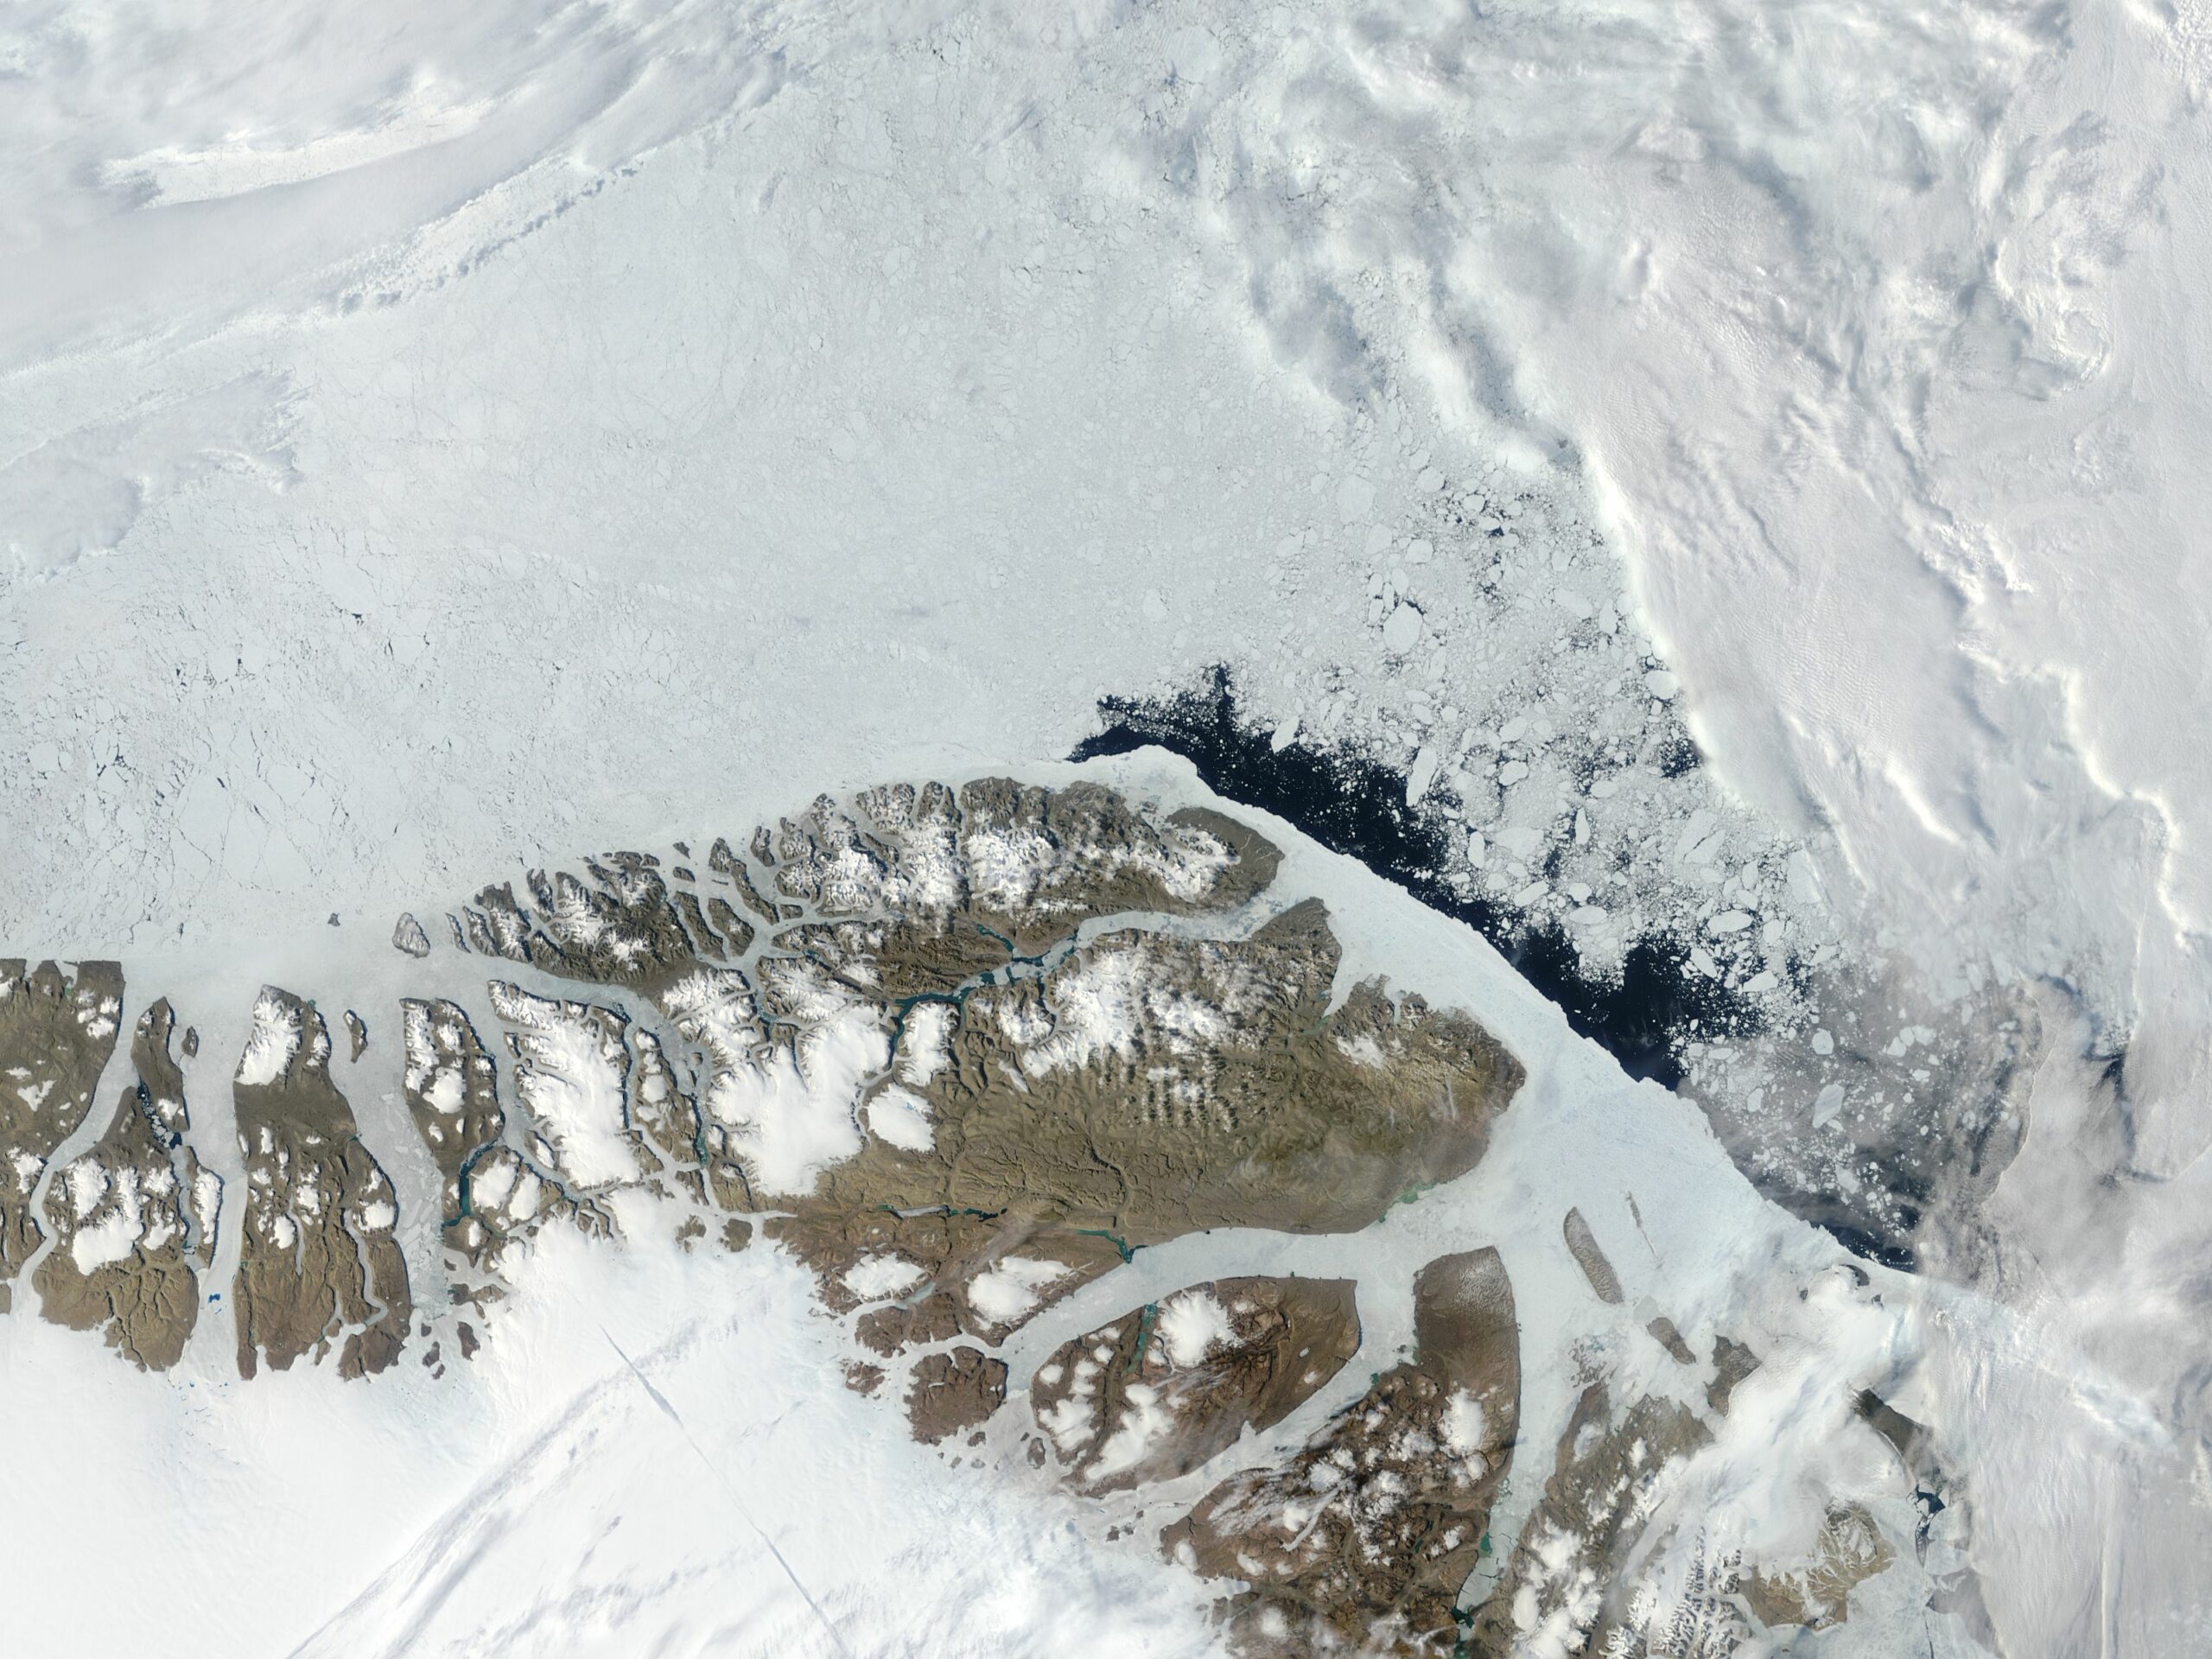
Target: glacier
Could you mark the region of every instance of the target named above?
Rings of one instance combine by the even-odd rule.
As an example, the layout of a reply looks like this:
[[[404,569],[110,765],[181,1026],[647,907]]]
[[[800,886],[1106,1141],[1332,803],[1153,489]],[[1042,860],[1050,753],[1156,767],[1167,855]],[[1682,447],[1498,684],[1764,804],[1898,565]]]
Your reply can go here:
[[[1185,5],[548,5],[312,13],[42,0],[0,29],[0,948],[167,966],[203,987],[207,1052],[229,1066],[264,982],[395,1026],[394,916],[517,862],[666,840],[825,787],[1001,766],[1022,776],[1095,739],[1115,709],[1169,710],[1218,669],[1244,736],[1420,830],[1424,891],[1473,913],[1508,955],[1545,929],[1601,988],[1640,940],[1728,1017],[1659,1033],[1669,1089],[1630,1084],[1460,924],[1377,881],[1336,912],[1394,919],[1807,1262],[1840,1239],[1907,1344],[1911,1394],[1973,1477],[1973,1562],[1999,1653],[2212,1650],[2203,1560],[2211,1491],[2202,1188],[2211,1032],[2199,500],[2205,29],[2186,5],[1290,4],[1244,15]],[[168,1599],[222,1627],[248,1592],[211,1539],[175,1554],[209,1492],[281,1516],[334,1435],[330,1508],[254,1548],[334,1547],[354,1619],[324,1640],[467,1644],[412,1601],[423,1550],[533,1548],[528,1522],[556,1500],[485,1497],[493,1447],[545,1411],[389,1402],[310,1376],[149,1396],[108,1355],[13,1317],[0,1335],[20,1451],[57,1510],[57,1540],[138,1516],[130,1555]],[[771,1395],[815,1332],[767,1262],[549,1266],[542,1327],[484,1362],[531,1389],[518,1347],[541,1328],[549,1395],[594,1388],[569,1445],[668,1438],[671,1414],[607,1365],[615,1340],[695,1428],[687,1395],[734,1374]],[[867,1465],[855,1491],[912,1491],[832,1597],[886,1651],[944,1651],[964,1592],[931,1581],[911,1554],[953,1525],[1027,1574],[966,1629],[1067,1650],[1071,1620],[1158,1617],[1098,1650],[1199,1651],[1210,1639],[1187,1582],[1038,1533],[1012,1543],[910,1447]],[[802,1645],[822,1630],[747,1545],[742,1577],[769,1586],[741,1611],[671,1613],[672,1642]],[[711,1274],[779,1334],[766,1354],[687,1325],[685,1287]],[[302,1557],[254,1613],[299,1640],[341,1611]],[[682,1537],[622,1541],[625,1581],[711,1572]],[[46,1556],[10,1558],[0,1599],[66,1612]],[[156,1445],[207,1446],[191,1488],[144,1485]],[[826,1443],[874,1446],[859,1402],[816,1402]],[[718,1441],[695,1455],[694,1514],[721,1500]],[[247,1491],[225,1485],[257,1414],[271,1414]],[[639,1300],[636,1329],[588,1332],[609,1298]]]

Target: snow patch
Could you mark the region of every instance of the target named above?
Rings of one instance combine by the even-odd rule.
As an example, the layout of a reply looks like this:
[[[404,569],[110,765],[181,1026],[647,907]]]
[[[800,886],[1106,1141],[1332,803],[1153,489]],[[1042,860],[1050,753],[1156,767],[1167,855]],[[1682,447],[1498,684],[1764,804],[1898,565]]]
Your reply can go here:
[[[955,1019],[954,1007],[946,1002],[927,1001],[915,1004],[906,1013],[899,1045],[898,1074],[902,1082],[914,1088],[924,1088],[950,1063],[950,1041]]]
[[[297,1052],[302,1037],[302,1022],[298,1007],[265,987],[257,1000],[252,1013],[252,1029],[237,1069],[236,1082],[240,1085],[258,1087],[272,1084],[287,1071]]]
[[[900,1295],[922,1282],[926,1274],[918,1265],[891,1253],[876,1253],[861,1258],[845,1273],[841,1281],[847,1293],[862,1302],[880,1300]]]
[[[1124,1390],[1125,1410],[1084,1475],[1089,1481],[1103,1481],[1137,1467],[1174,1428],[1175,1415],[1162,1400],[1160,1389],[1148,1383],[1131,1382]]]
[[[1198,1365],[1215,1347],[1230,1345],[1235,1340],[1229,1313],[1210,1292],[1196,1289],[1185,1291],[1160,1304],[1154,1336],[1169,1361],[1179,1369]]]
[[[871,1133],[887,1143],[906,1151],[926,1153],[933,1147],[932,1115],[927,1101],[893,1084],[880,1090],[870,1099],[867,1108],[868,1126]]]
[[[995,1325],[1010,1325],[1026,1318],[1039,1305],[1042,1292],[1068,1274],[1070,1268],[1058,1262],[1008,1256],[970,1281],[967,1291],[969,1303],[975,1311]]]
[[[494,981],[490,991],[494,1010],[509,1027],[518,1092],[552,1147],[562,1172],[580,1186],[594,1187],[637,1178],[640,1170],[634,1142],[627,1133],[625,1089],[628,1058],[617,1024],[581,1004],[535,997],[510,984]]]
[[[811,1191],[821,1171],[855,1155],[866,1143],[857,1119],[860,1092],[888,1064],[888,1034],[876,1012],[863,1004],[849,1005],[788,1043],[765,1040],[742,976],[731,970],[706,970],[682,981],[667,995],[680,1029],[709,1052],[714,1069],[701,1103],[734,1154],[746,1160],[753,1188],[765,1195],[800,1195]]]

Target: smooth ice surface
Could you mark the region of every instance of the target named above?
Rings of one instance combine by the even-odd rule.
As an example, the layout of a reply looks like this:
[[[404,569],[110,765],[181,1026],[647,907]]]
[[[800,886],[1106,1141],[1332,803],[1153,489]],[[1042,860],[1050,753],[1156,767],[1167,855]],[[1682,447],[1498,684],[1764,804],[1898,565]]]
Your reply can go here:
[[[1196,1655],[1210,1651],[1195,1586],[1139,1551],[1104,1556],[1033,1507],[991,1503],[897,1430],[895,1402],[865,1401],[838,1386],[832,1327],[807,1313],[805,1275],[771,1254],[686,1255],[664,1239],[609,1249],[567,1236],[549,1237],[531,1265],[533,1290],[472,1365],[439,1382],[410,1362],[372,1388],[343,1385],[326,1369],[239,1382],[216,1365],[164,1381],[145,1378],[86,1338],[29,1319],[11,1321],[0,1352],[14,1478],[55,1491],[39,1546],[9,1549],[0,1579],[16,1639],[49,1650],[82,1640],[85,1608],[99,1605],[101,1649],[192,1654],[372,1656],[726,1654],[938,1654],[982,1647],[1008,1654]],[[807,1587],[804,1594],[775,1559],[779,1549]]]
[[[16,10],[0,50],[0,942],[13,952],[257,951],[335,910],[348,937],[524,856],[638,840],[753,790],[779,807],[830,781],[1065,753],[1104,690],[1170,689],[1224,661],[1274,738],[1354,746],[1456,803],[1474,889],[1564,925],[1593,963],[1656,928],[1753,995],[1786,996],[1790,952],[1859,970],[1902,1077],[1943,1009],[1995,985],[2041,1014],[2028,1142],[1988,1203],[1990,1285],[2019,1324],[1957,1329],[1986,1431],[1986,1586],[2010,1653],[2169,1653],[2212,1646],[2191,1583],[2207,1465],[2207,1052],[2212,1052],[2205,464],[2212,61],[2198,5],[1592,1],[1451,7],[1396,0],[1223,16],[1205,8],[493,4],[355,10],[59,0]],[[1706,763],[1678,776],[1636,757],[1586,788],[1555,753],[1562,735],[1682,720]],[[795,1187],[847,1141],[764,1084],[734,1109]],[[1810,1145],[1857,1109],[1844,1081],[1822,1071],[1751,1098]],[[1840,998],[1823,989],[1787,1022],[1828,1064]],[[1816,1178],[1847,1199],[1866,1173],[1838,1153]]]

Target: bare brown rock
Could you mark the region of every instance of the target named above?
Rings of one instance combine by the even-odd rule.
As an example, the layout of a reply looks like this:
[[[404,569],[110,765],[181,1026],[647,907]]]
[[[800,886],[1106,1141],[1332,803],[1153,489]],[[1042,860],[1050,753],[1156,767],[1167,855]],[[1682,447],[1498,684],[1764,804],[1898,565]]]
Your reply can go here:
[[[1921,1484],[1941,1485],[1942,1478],[1931,1437],[1925,1426],[1906,1415],[1871,1390],[1861,1389],[1854,1400],[1855,1413],[1893,1447],[1907,1471]]]
[[[1716,1375],[1707,1389],[1707,1403],[1716,1415],[1726,1415],[1736,1386],[1759,1368],[1760,1361],[1749,1347],[1722,1335],[1716,1336],[1713,1359]]]
[[[632,1033],[633,1062],[631,1072],[630,1116],[658,1157],[663,1172],[681,1178],[680,1183],[692,1196],[704,1199],[706,1192],[701,1174],[703,1145],[696,1102],[683,1087],[657,1036],[640,1028]]]
[[[753,929],[724,899],[668,887],[650,855],[621,854],[587,861],[588,877],[533,873],[525,900],[510,887],[486,888],[455,924],[474,949],[570,977],[622,983],[650,996],[699,1060],[695,1093],[652,1032],[625,1033],[619,1015],[596,1045],[628,1083],[621,1125],[594,1136],[601,1154],[617,1132],[635,1142],[637,1170],[578,1156],[576,1114],[537,1110],[534,1092],[563,1089],[565,1105],[601,1103],[601,1081],[550,1075],[580,1045],[536,1041],[534,1010],[591,1019],[602,1011],[493,986],[517,1053],[516,1090],[535,1131],[514,1144],[541,1149],[564,1198],[583,1203],[607,1181],[639,1179],[726,1210],[749,1211],[792,1196],[760,1185],[753,1101],[794,1079],[811,1088],[814,1033],[858,1000],[861,1019],[894,1033],[906,1024],[899,984],[944,986],[946,1006],[976,993],[977,974],[1065,938],[1085,918],[1126,910],[1188,912],[1241,904],[1272,879],[1279,855],[1240,823],[1202,810],[1159,817],[1095,785],[1034,790],[1001,779],[952,790],[897,785],[865,792],[849,813],[828,798],[753,841],[751,868],[718,840],[708,866],[763,921],[809,910],[820,919],[779,939],[786,951],[759,963],[760,989],[728,960],[752,949]],[[991,1202],[968,1202],[958,1181],[922,1180],[923,1197],[906,1204],[877,1187],[909,1185],[906,1172],[844,1171],[842,1190],[801,1197],[773,1229],[817,1269],[833,1306],[845,1273],[870,1252],[899,1249],[918,1262],[929,1289],[868,1312],[861,1336],[883,1351],[963,1331],[993,1342],[1053,1299],[1127,1257],[1116,1205],[1062,1200],[1052,1179],[1023,1181],[1018,1077],[995,1090],[957,1157]],[[1330,1154],[1324,1118],[1344,1094],[1393,1095],[1374,1110],[1454,1120],[1448,1138],[1477,1142],[1494,1100],[1460,1114],[1450,1098],[1430,1100],[1427,1075],[1391,1090],[1325,1089],[1275,1159]],[[1370,986],[1337,1020],[1351,1048],[1328,1064],[1338,1073],[1393,1066],[1380,1047],[1438,1026],[1416,1002],[1398,1009]],[[1228,948],[1304,957],[1305,979],[1275,1014],[1313,1020],[1325,1001],[1336,950],[1316,910],[1276,927],[1277,937]],[[1471,1158],[1456,1149],[1373,1173],[1369,1209]],[[514,1160],[485,1153],[485,1171],[530,1197],[540,1196]],[[1012,1274],[1033,1280],[979,1307],[970,1287]],[[1002,1179],[988,1179],[982,1149],[994,1135],[1007,1136]],[[1077,1168],[1075,1124],[1046,1153]],[[1206,1221],[1174,1213],[1153,1227],[1166,1237]],[[1224,1146],[1217,1182],[1251,1148]],[[1494,1046],[1476,1057],[1483,1084],[1493,1082]],[[1141,1116],[1120,1128],[1124,1142],[1148,1138]],[[751,871],[762,870],[785,906],[761,895]],[[1242,1179],[1256,1192],[1274,1171],[1255,1166]]]
[[[999,778],[971,783],[960,791],[960,848],[969,868],[969,910],[975,919],[1007,935],[1018,952],[1034,953],[1090,917],[1143,911],[1182,914],[1231,908],[1266,887],[1280,866],[1280,852],[1248,827],[1202,808],[1181,810],[1156,823],[1110,790],[1084,783],[1054,791]]]
[[[733,955],[741,956],[753,934],[749,926],[744,927],[741,941],[728,941],[711,925],[696,894],[686,889],[674,894],[679,914],[693,945],[696,957],[720,962]]]
[[[451,1001],[403,1000],[401,1007],[404,1055],[404,1094],[410,1116],[443,1177],[442,1224],[454,1246],[472,1257],[476,1247],[451,1236],[470,1211],[463,1185],[472,1159],[498,1141],[505,1120],[497,1092],[495,1061],[483,1046],[464,1009]]]
[[[906,1402],[913,1436],[924,1443],[934,1444],[979,1427],[1004,1402],[1007,1370],[1005,1363],[965,1344],[950,1351],[925,1355],[916,1363]]]
[[[849,1313],[879,1299],[852,1289],[862,1263],[899,1263],[906,1268],[909,1284],[891,1300],[867,1308],[855,1326],[862,1344],[888,1357],[908,1346],[934,1343],[963,1333],[995,1344],[1045,1307],[1123,1262],[1122,1246],[1103,1234],[1080,1232],[1039,1217],[1025,1205],[994,1215],[959,1210],[902,1214],[893,1209],[863,1207],[849,1212],[830,1205],[809,1204],[798,1215],[772,1217],[764,1229],[817,1273],[823,1300],[834,1313]],[[1033,1298],[1027,1309],[1013,1318],[1000,1305],[977,1307],[970,1288],[996,1273],[1010,1274]]]
[[[13,1278],[41,1241],[30,1197],[54,1150],[86,1119],[98,1081],[118,1039],[124,983],[118,963],[95,962],[76,963],[69,973],[50,960],[30,968],[23,959],[0,959],[0,1288]]]
[[[1614,1306],[1624,1300],[1623,1288],[1613,1268],[1579,1209],[1571,1208],[1565,1216],[1563,1226],[1566,1244],[1600,1300]]]
[[[1483,1548],[1490,1510],[1508,1468],[1517,1429],[1520,1389],[1517,1332],[1510,1284],[1496,1250],[1442,1257],[1423,1269],[1415,1285],[1417,1357],[1387,1372],[1286,1465],[1232,1476],[1161,1536],[1167,1553],[1207,1577],[1241,1580],[1248,1586],[1222,1609],[1238,1651],[1286,1659],[1332,1650],[1380,1655],[1450,1655],[1459,1638],[1455,1599]]]
[[[1765,1565],[1743,1576],[1739,1588],[1752,1612],[1769,1627],[1796,1624],[1818,1630],[1832,1627],[1847,1618],[1849,1592],[1891,1565],[1896,1553],[1864,1507],[1849,1503],[1831,1505],[1810,1555],[1800,1561]]]
[[[958,1306],[951,1294],[936,1291],[912,1303],[896,1302],[867,1310],[855,1323],[855,1336],[864,1346],[886,1357],[892,1357],[909,1348],[944,1341],[961,1332]]]
[[[735,912],[728,902],[718,895],[709,895],[705,902],[706,915],[709,925],[721,934],[728,956],[733,960],[743,957],[751,950],[756,937],[754,927]]]
[[[406,1059],[404,1090],[410,1115],[443,1176],[442,1225],[449,1265],[494,1275],[508,1247],[548,1225],[578,1225],[593,1236],[606,1235],[609,1224],[596,1208],[575,1198],[545,1164],[503,1141],[507,1118],[497,1090],[497,1061],[485,1047],[465,1011],[451,1001],[406,1001],[401,1005]]]
[[[34,1275],[44,1317],[76,1330],[101,1330],[107,1343],[143,1369],[164,1370],[178,1360],[196,1322],[200,1300],[194,1262],[204,1267],[210,1257],[219,1181],[202,1171],[179,1138],[190,1125],[179,1071],[169,1053],[171,1013],[165,1000],[152,1006],[138,1020],[132,1051],[139,1081],[120,1097],[113,1117],[99,1141],[58,1171],[45,1199],[48,1226],[55,1241]]]
[[[1490,1122],[1520,1084],[1519,1065],[1471,1020],[1367,982],[1328,1010],[1338,951],[1322,906],[1310,902],[1285,913],[1246,940],[1194,941],[1133,931],[1107,934],[1069,954],[1044,976],[972,988],[926,1080],[899,1084],[931,1126],[925,1150],[872,1137],[857,1155],[827,1170],[778,1230],[825,1278],[842,1274],[881,1237],[861,1235],[880,1215],[967,1217],[1025,1235],[1022,1255],[1071,1262],[1077,1237],[1105,1238],[1124,1251],[1211,1226],[1257,1225],[1304,1232],[1351,1231],[1371,1223],[1408,1192],[1464,1173],[1483,1154]],[[950,1287],[949,1262],[918,1243],[909,1252],[942,1287]]]
[[[1696,1356],[1671,1319],[1662,1314],[1651,1319],[1646,1325],[1647,1332],[1668,1351],[1676,1363],[1687,1367],[1694,1367],[1698,1362]]]
[[[1182,914],[1230,910],[1265,888],[1281,863],[1278,851],[1248,828],[1220,815],[1193,809],[1156,820],[1109,790],[1084,783],[1058,791],[1000,779],[969,783],[956,795],[943,785],[886,786],[862,793],[854,817],[825,797],[806,813],[780,823],[775,839],[777,889],[823,918],[779,936],[784,948],[807,952],[867,991],[893,998],[949,990],[1020,958],[1034,957],[1093,918],[1139,911]]]
[[[881,1367],[868,1362],[848,1360],[842,1363],[842,1370],[847,1386],[862,1395],[873,1395],[885,1381],[886,1374]]]
[[[779,911],[760,894],[747,868],[724,839],[717,838],[709,853],[709,868],[731,884],[747,909],[772,927],[780,920]],[[766,826],[760,830],[757,846],[765,846]]]
[[[599,1205],[574,1195],[536,1160],[508,1145],[495,1143],[472,1158],[463,1179],[467,1212],[448,1236],[457,1257],[480,1271],[495,1274],[507,1249],[549,1227],[575,1226],[588,1237],[607,1237],[613,1230],[609,1218]]]
[[[1184,1475],[1233,1444],[1247,1427],[1263,1430],[1283,1420],[1338,1371],[1359,1347],[1359,1326],[1351,1281],[1248,1277],[1197,1284],[1065,1344],[1037,1370],[1031,1385],[1032,1408],[1071,1485],[1094,1493]]]
[[[448,1266],[495,1276],[508,1247],[548,1225],[578,1225],[591,1236],[604,1236],[608,1227],[601,1212],[570,1196],[556,1177],[529,1155],[502,1141],[506,1116],[496,1089],[497,1066],[463,1009],[447,1001],[402,1002],[406,1065],[403,1084],[410,1114],[442,1174],[442,1225]]]
[[[1560,1651],[1643,1654],[1650,1612],[1637,1606],[1634,1557],[1665,1483],[1683,1458],[1711,1442],[1710,1433],[1689,1410],[1664,1399],[1639,1399],[1615,1424],[1606,1388],[1595,1383],[1586,1390],[1556,1451],[1554,1471],[1496,1588],[1476,1611],[1468,1632],[1469,1651],[1485,1659],[1503,1659],[1523,1651],[1531,1631],[1541,1630]],[[1733,1573],[1724,1563],[1681,1608],[1698,1641],[1716,1631],[1726,1644],[1685,1650],[1728,1652],[1745,1631],[1727,1596],[1733,1588]]]
[[[191,1127],[181,1068],[170,1052],[175,1016],[166,997],[158,999],[143,1011],[134,1028],[131,1058],[137,1077],[140,1105],[158,1133],[172,1144]],[[196,1047],[193,1032],[187,1029],[188,1057]]]
[[[44,1317],[75,1330],[101,1330],[108,1343],[143,1369],[164,1370],[179,1357],[196,1320],[200,1296],[186,1246],[187,1199],[164,1149],[155,1141],[132,1096],[126,1095],[102,1140],[65,1166],[48,1194],[47,1216],[56,1243],[35,1274]]]
[[[247,1166],[241,1257],[234,1287],[241,1376],[254,1376],[261,1359],[283,1370],[305,1353],[320,1361],[337,1344],[340,1374],[350,1377],[380,1371],[397,1359],[406,1338],[411,1307],[404,1262],[393,1235],[398,1211],[391,1183],[359,1138],[351,1107],[330,1079],[328,1029],[315,1006],[276,988],[265,988],[255,1007],[254,1027],[233,1084],[241,1151]]]
[[[601,1005],[535,996],[510,983],[493,980],[487,987],[494,1010],[505,1024],[513,1065],[514,1092],[526,1117],[532,1146],[566,1189],[580,1195],[643,1180],[660,1169],[632,1117],[626,1014]]]
[[[569,979],[651,990],[697,965],[702,944],[687,931],[680,901],[696,916],[698,903],[689,893],[673,893],[650,854],[613,853],[584,861],[586,874],[532,869],[526,880],[527,902],[517,897],[512,883],[485,887],[461,913],[460,925],[474,950]],[[712,944],[709,959],[720,960],[723,946],[700,919],[700,930]]]
[[[1991,1648],[1999,1645],[1978,1576],[1967,1555],[1954,1550],[1952,1565],[1939,1569],[1929,1568],[1931,1524],[1938,1515],[1948,1515],[1960,1535],[1971,1535],[1974,1500],[1967,1483],[1944,1464],[1933,1433],[1871,1390],[1861,1390],[1854,1400],[1855,1413],[1891,1446],[1912,1485],[1920,1518],[1914,1541],[1916,1555],[1936,1585],[1929,1607],[1957,1618],[1974,1639]]]

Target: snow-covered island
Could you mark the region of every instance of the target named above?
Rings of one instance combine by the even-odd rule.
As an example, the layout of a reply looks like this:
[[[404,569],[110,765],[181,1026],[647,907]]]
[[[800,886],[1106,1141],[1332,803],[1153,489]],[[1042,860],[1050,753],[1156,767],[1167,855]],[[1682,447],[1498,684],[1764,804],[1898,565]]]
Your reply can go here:
[[[1167,1590],[1145,1651],[1662,1654],[1756,1652],[1809,1629],[1872,1654],[1908,1625],[1974,1652],[1979,1606],[1961,1548],[1972,1513],[1940,1439],[1891,1397],[1912,1385],[1914,1281],[1869,1271],[1754,1192],[1684,1102],[1625,1077],[1471,934],[1263,815],[1231,810],[1155,758],[826,796],[744,836],[595,856],[399,918],[387,945],[326,934],[325,960],[230,1008],[188,1022],[210,987],[175,963],[8,963],[0,1004],[14,1314],[0,1360],[48,1349],[26,1319],[105,1334],[105,1410],[190,1408],[221,1445],[267,1395],[286,1409],[366,1379],[339,1436],[458,1425],[591,1469],[623,1453],[578,1402],[627,1383],[705,1450],[696,1368],[721,1344],[814,1351],[795,1398],[843,1395],[842,1421],[893,1423],[950,1485]],[[308,1652],[343,1651],[412,1613],[423,1550],[474,1510],[362,1474],[370,1510],[447,1522],[371,1527],[394,1565],[294,1611]],[[754,1523],[824,1651],[861,1650],[879,1613],[817,1588],[851,1569],[788,1535],[792,1491],[760,1490]],[[468,1590],[424,1616],[464,1645],[553,1592],[462,1567]],[[833,1512],[855,1465],[891,1455],[870,1432],[783,1467]],[[618,1337],[593,1261],[661,1280],[639,1349]],[[722,1332],[699,1286],[745,1282],[757,1322]],[[775,1419],[756,1389],[713,1408],[726,1433]],[[718,1570],[693,1561],[671,1607],[711,1603]],[[616,1622],[633,1637],[678,1616],[639,1605]],[[156,1576],[189,1571],[170,1546],[154,1550]]]

